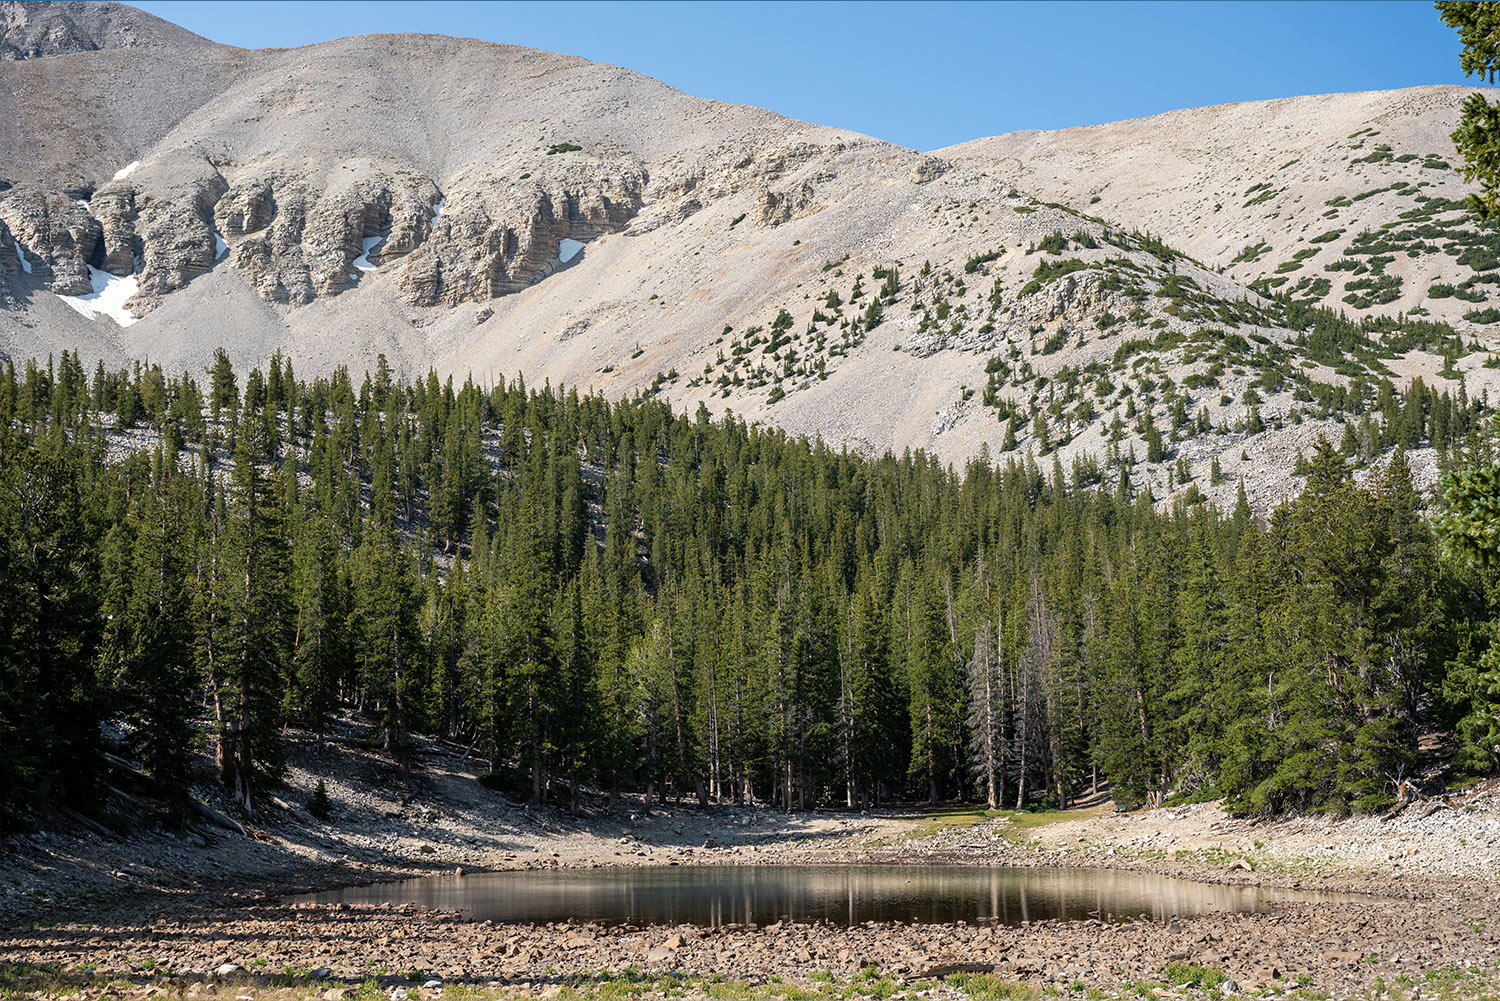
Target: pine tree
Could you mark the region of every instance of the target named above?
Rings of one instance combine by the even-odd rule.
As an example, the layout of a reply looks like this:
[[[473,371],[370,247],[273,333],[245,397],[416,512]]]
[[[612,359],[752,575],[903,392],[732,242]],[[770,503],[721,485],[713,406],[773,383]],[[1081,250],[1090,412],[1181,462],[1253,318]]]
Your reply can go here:
[[[840,665],[839,712],[839,755],[844,777],[846,804],[867,807],[879,802],[881,784],[895,773],[895,755],[889,734],[904,729],[889,660],[889,639],[885,600],[876,590],[877,585],[867,579],[858,587],[849,607],[849,618]]]
[[[283,513],[278,505],[285,491],[275,489],[259,466],[264,452],[258,423],[248,416],[239,425],[225,526],[220,539],[224,611],[222,678],[223,726],[220,738],[226,753],[221,759],[222,777],[243,809],[252,813],[254,792],[278,780],[284,758],[279,739],[287,653],[286,628],[288,622],[287,559]]]
[[[210,402],[213,419],[217,424],[223,411],[229,411],[231,418],[238,406],[239,398],[236,379],[232,365],[226,351],[221,347],[215,350],[213,365],[208,371],[210,376]]]
[[[89,680],[99,636],[98,605],[91,583],[97,576],[84,521],[84,512],[74,472],[64,458],[29,449],[6,456],[0,474],[0,529],[5,544],[0,552],[0,683],[0,722],[9,738],[0,743],[0,798],[22,803],[89,802],[95,787],[100,708]]]
[[[420,598],[411,559],[402,547],[391,524],[377,526],[367,534],[356,556],[357,575],[353,603],[361,628],[355,638],[355,657],[363,689],[372,700],[372,717],[383,733],[383,746],[405,768],[408,760],[408,736],[417,717],[422,682],[416,625]]]
[[[174,821],[186,817],[190,776],[189,754],[192,737],[192,694],[196,685],[189,620],[190,600],[181,540],[194,528],[183,519],[185,491],[167,472],[164,455],[156,453],[151,489],[144,494],[136,519],[130,592],[122,614],[131,627],[121,657],[119,690],[126,695],[132,749],[161,788]]]
[[[1390,801],[1389,781],[1400,776],[1409,744],[1400,712],[1400,692],[1389,672],[1386,654],[1388,639],[1371,615],[1381,584],[1381,561],[1390,544],[1376,514],[1374,497],[1355,488],[1343,460],[1326,440],[1321,440],[1311,460],[1307,487],[1296,502],[1279,510],[1271,528],[1285,585],[1276,613],[1278,643],[1273,649],[1288,665],[1272,686],[1272,695],[1284,708],[1285,718],[1271,752],[1280,763],[1247,795],[1250,805],[1268,808],[1370,809]]]
[[[540,804],[545,790],[549,747],[556,718],[562,711],[563,686],[551,630],[550,605],[547,589],[551,581],[549,562],[540,534],[535,498],[529,494],[507,550],[509,572],[502,599],[502,637],[500,654],[511,682],[511,730],[519,739],[520,758],[531,773],[531,802]]]
[[[1049,611],[1039,578],[1033,573],[1028,587],[1026,645],[1018,661],[1016,677],[1013,682],[1015,722],[1013,743],[1014,769],[1017,785],[1016,809],[1024,807],[1029,793],[1039,784],[1045,786],[1044,777],[1050,763],[1047,757],[1049,749],[1048,680],[1055,669],[1058,652],[1058,623]]]
[[[973,652],[966,675],[968,710],[967,723],[971,765],[978,789],[984,793],[989,809],[997,809],[1003,797],[1006,737],[1004,728],[1003,669],[1002,659],[1004,616],[1000,608],[993,623],[986,617],[975,630]]]
[[[344,625],[348,616],[348,600],[340,573],[338,548],[329,520],[313,516],[304,523],[297,539],[293,562],[296,616],[292,650],[293,684],[291,691],[292,707],[302,724],[323,737],[338,701],[338,687],[349,666],[348,640]]]
[[[871,459],[701,412],[690,419],[647,397],[615,403],[545,387],[399,384],[385,366],[355,385],[346,370],[299,384],[282,359],[248,376],[242,405],[224,354],[218,361],[221,427],[234,461],[226,471],[193,382],[145,364],[86,377],[71,351],[57,364],[0,367],[0,725],[0,795],[9,811],[51,804],[90,806],[105,718],[169,799],[182,793],[194,717],[211,717],[224,778],[247,808],[275,777],[287,721],[321,731],[343,704],[380,729],[398,760],[414,732],[460,741],[490,758],[486,786],[542,801],[559,784],[668,796],[765,801],[796,810],[834,799],[862,807],[896,795],[1067,803],[1104,773],[1122,804],[1223,793],[1234,811],[1377,809],[1401,792],[1419,724],[1455,733],[1455,768],[1477,772],[1495,765],[1500,579],[1493,566],[1496,442],[1474,422],[1485,404],[1414,387],[1349,388],[1357,407],[1376,397],[1392,444],[1418,429],[1455,449],[1443,527],[1450,558],[1440,559],[1402,454],[1363,489],[1326,442],[1305,461],[1307,491],[1261,523],[1241,482],[1229,513],[1191,496],[1163,510],[1131,485],[1134,449],[1112,445],[1110,486],[1088,460],[1041,469],[1032,454],[997,466],[984,452],[959,473],[918,450]],[[97,411],[139,403],[140,419],[162,428],[161,449],[122,455]],[[1072,432],[1072,377],[1059,375],[1055,396],[1031,411],[1064,437]],[[197,460],[184,464],[175,436],[195,421],[205,433]],[[1362,458],[1379,448],[1381,430],[1365,415],[1354,437]],[[490,436],[503,440],[501,469],[479,447]]]
[[[942,599],[930,570],[920,570],[912,584],[904,622],[907,638],[904,651],[912,733],[910,774],[924,781],[928,802],[936,803],[940,796],[952,748],[957,746],[960,730],[958,683]]]

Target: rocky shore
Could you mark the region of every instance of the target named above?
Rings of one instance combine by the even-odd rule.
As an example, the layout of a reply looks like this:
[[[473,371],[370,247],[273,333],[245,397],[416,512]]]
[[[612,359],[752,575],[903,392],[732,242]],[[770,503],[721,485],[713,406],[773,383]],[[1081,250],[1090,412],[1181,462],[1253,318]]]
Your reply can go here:
[[[1258,995],[1306,998],[1500,998],[1500,791],[1493,783],[1446,802],[1422,803],[1393,818],[1240,820],[1211,804],[1119,815],[1106,806],[1054,815],[907,811],[781,815],[754,808],[621,805],[615,813],[525,809],[485,791],[460,755],[434,752],[416,777],[403,781],[375,751],[336,746],[295,754],[281,808],[258,815],[248,837],[236,832],[136,833],[114,839],[56,830],[10,839],[0,849],[0,995],[105,998],[157,996],[354,1001],[520,997],[1069,997],[1084,998]],[[1336,900],[1278,904],[1259,914],[1211,914],[1167,920],[1043,922],[1018,925],[793,924],[659,927],[495,924],[410,906],[292,905],[288,893],[425,874],[548,867],[796,862],[960,863],[1141,869],[1211,881],[1354,891]],[[316,821],[297,806],[322,778],[336,807],[330,821]]]

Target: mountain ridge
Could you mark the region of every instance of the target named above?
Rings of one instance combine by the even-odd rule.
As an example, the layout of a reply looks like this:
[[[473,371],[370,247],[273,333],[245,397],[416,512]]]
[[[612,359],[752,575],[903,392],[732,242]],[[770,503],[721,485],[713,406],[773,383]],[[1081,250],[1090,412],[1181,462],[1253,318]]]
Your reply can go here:
[[[243,367],[283,350],[303,370],[369,366],[383,353],[398,371],[553,380],[618,395],[643,391],[869,451],[921,446],[952,462],[1010,447],[1065,459],[1147,452],[1140,410],[1164,420],[1180,398],[1201,428],[1168,450],[1196,483],[1212,461],[1265,481],[1265,501],[1296,488],[1290,459],[1318,433],[1338,434],[1383,379],[1403,390],[1412,377],[1477,397],[1495,383],[1488,321],[1498,243],[1467,218],[1447,136],[1464,88],[1438,87],[1243,102],[1055,132],[1011,133],[926,153],[742,105],[702,100],[630,70],[536,50],[444,36],[373,34],[282,50],[233,50],[200,39],[168,66],[138,45],[0,62],[0,101],[19,101],[21,130],[0,139],[0,163],[32,159],[0,192],[0,349],[16,360],[76,349],[114,365],[144,354],[171,370],[200,369],[220,342]],[[1451,333],[1352,332],[1360,357],[1310,353],[1294,306],[1326,306],[1361,323],[1446,322]],[[125,65],[141,80],[131,96],[92,99]],[[1158,497],[1185,488],[1163,464],[1146,464]],[[67,109],[76,115],[52,142],[31,141]],[[1328,409],[1358,374],[1360,402]],[[184,77],[197,81],[170,101],[154,96]]]

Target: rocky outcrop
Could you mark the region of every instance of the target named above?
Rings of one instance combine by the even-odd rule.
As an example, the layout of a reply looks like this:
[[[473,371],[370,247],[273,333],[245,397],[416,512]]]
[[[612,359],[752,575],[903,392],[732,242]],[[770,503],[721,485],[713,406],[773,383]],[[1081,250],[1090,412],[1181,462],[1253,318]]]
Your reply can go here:
[[[264,299],[274,302],[303,305],[317,296],[338,294],[359,280],[354,262],[364,255],[372,268],[389,264],[411,253],[427,240],[441,195],[433,180],[408,170],[382,174],[362,170],[353,178],[319,189],[303,178],[281,173],[237,179],[215,205],[213,217],[222,235],[233,245],[233,261]],[[365,240],[377,240],[367,254]]]
[[[0,221],[0,278],[21,271],[14,239],[8,228],[3,221]]]
[[[560,177],[510,185],[499,180],[471,181],[462,190],[450,191],[443,215],[434,221],[430,240],[410,257],[397,281],[403,298],[412,305],[454,305],[469,301],[481,301],[521,290],[561,268],[559,250],[563,238],[583,242],[624,228],[640,209],[646,178],[639,166],[596,164],[569,170]]]
[[[214,215],[219,231],[227,238],[236,238],[261,231],[270,225],[276,213],[276,205],[270,182],[257,178],[246,182],[237,183],[230,188],[215,207]]]
[[[216,175],[196,188],[190,197],[170,199],[147,198],[142,206],[142,265],[139,276],[140,295],[146,302],[179,289],[214,266],[216,255],[212,208],[228,185]]]
[[[913,166],[911,174],[912,183],[925,184],[945,174],[953,165],[937,156],[922,156]]]
[[[109,188],[96,194],[89,204],[90,211],[99,222],[101,229],[102,262],[98,266],[112,274],[123,276],[133,273],[137,256],[141,253],[140,241],[137,236],[136,225],[139,216],[134,188],[121,186]]]
[[[777,191],[763,188],[758,197],[755,218],[757,224],[765,226],[776,226],[815,211],[814,190],[813,185],[805,181],[789,190]]]
[[[132,306],[150,310],[161,297],[178,290],[214,266],[217,258],[213,211],[229,185],[211,162],[196,153],[165,157],[146,163],[103,185],[87,203],[101,234],[98,246],[89,263],[116,276],[137,275],[139,292]]]
[[[1027,321],[1050,322],[1061,318],[1081,323],[1113,309],[1129,311],[1129,302],[1119,293],[1106,288],[1106,273],[1100,270],[1090,269],[1065,275],[1044,285],[1034,293],[1018,303],[1012,313]]]
[[[85,206],[59,192],[45,192],[32,188],[16,187],[0,195],[0,221],[6,225],[13,237],[22,243],[33,272],[53,292],[66,295],[86,294],[92,290],[87,265],[101,239],[101,228]]]
[[[412,176],[408,182],[389,194],[389,198],[382,201],[381,207],[384,217],[383,230],[371,235],[383,235],[382,241],[372,249],[368,259],[377,266],[387,264],[410,254],[427,241],[445,203],[433,182],[428,179]]]
[[[13,309],[16,304],[11,288],[11,277],[21,271],[14,240],[5,224],[0,221],[0,309]]]

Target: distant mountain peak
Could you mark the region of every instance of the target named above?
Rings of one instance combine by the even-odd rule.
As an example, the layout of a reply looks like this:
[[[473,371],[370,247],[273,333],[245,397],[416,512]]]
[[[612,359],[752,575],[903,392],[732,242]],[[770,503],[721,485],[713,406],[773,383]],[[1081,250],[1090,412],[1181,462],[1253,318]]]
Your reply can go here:
[[[29,60],[81,52],[137,47],[212,46],[216,44],[176,25],[124,4],[109,2],[66,2],[62,0],[0,0],[0,60]]]

